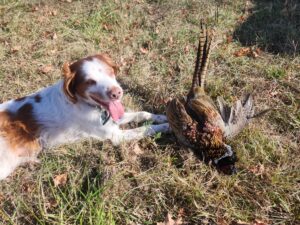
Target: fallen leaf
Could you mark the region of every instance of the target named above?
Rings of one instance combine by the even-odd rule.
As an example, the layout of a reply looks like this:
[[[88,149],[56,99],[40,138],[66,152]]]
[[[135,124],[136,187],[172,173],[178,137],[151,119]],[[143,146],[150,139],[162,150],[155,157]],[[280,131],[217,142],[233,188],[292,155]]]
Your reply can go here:
[[[109,31],[113,30],[112,26],[108,24],[103,24],[103,29],[107,31]]]
[[[47,209],[51,209],[57,207],[58,203],[54,198],[52,198],[48,200],[45,204],[45,205]]]
[[[242,23],[243,22],[246,20],[245,16],[241,15],[243,16],[241,16],[238,18],[238,22]]]
[[[172,219],[172,215],[169,213],[168,213],[164,222],[158,222],[157,225],[182,225],[183,223],[182,218],[180,216],[175,220]]]
[[[48,65],[41,67],[40,70],[41,73],[46,74],[52,71],[53,69],[52,65]]]
[[[187,44],[184,48],[184,53],[187,54],[189,52],[190,48]]]
[[[256,51],[251,51],[251,55],[253,58],[257,58],[259,56]]]
[[[14,53],[19,51],[20,49],[21,51],[21,46],[19,45],[17,46],[15,46],[11,48],[11,52]]]
[[[265,168],[263,164],[260,164],[249,168],[249,171],[258,176],[258,175],[262,175],[265,171]]]
[[[256,49],[252,47],[245,47],[240,49],[235,52],[234,53],[234,54],[236,57],[247,56],[251,57],[256,58],[260,56],[261,52],[260,48],[256,48]]]
[[[270,94],[271,97],[276,97],[277,96],[279,92],[277,91],[274,91],[270,92]]]
[[[63,174],[62,174],[55,176],[53,180],[54,182],[54,186],[56,187],[60,186],[64,186],[66,184],[67,180],[67,174],[65,173]]]
[[[231,43],[233,39],[233,37],[234,36],[231,35],[227,36],[226,40],[227,44]]]
[[[27,183],[22,184],[22,191],[28,193],[32,192],[34,188],[34,184],[29,182]]]
[[[4,195],[1,193],[0,194],[0,202],[3,202],[5,199]]]
[[[258,55],[261,55],[262,51],[260,48],[256,48],[255,50]]]
[[[235,52],[234,51],[234,56],[238,57],[245,56],[249,55],[251,52],[251,51],[250,47],[244,47],[246,48],[242,48]]]
[[[147,54],[148,53],[148,49],[146,48],[141,47],[140,50],[143,54]]]
[[[33,6],[31,10],[33,12],[40,10],[39,9],[39,7],[37,6]]]
[[[135,143],[133,147],[132,146],[132,151],[137,155],[142,155],[144,152],[140,147],[138,144],[139,143]]]
[[[268,225],[271,224],[267,222],[262,220],[256,219],[255,220],[253,224],[254,225]]]
[[[55,33],[53,33],[52,38],[51,36],[52,40],[58,39],[57,38],[57,34]]]
[[[50,50],[49,53],[54,54],[58,51],[55,49],[52,50]]]
[[[239,220],[233,223],[235,225],[250,225],[252,224]]]
[[[223,218],[218,218],[217,221],[217,225],[229,225],[229,223]]]
[[[49,14],[52,16],[56,16],[57,14],[57,10],[52,10],[54,11],[50,11]]]

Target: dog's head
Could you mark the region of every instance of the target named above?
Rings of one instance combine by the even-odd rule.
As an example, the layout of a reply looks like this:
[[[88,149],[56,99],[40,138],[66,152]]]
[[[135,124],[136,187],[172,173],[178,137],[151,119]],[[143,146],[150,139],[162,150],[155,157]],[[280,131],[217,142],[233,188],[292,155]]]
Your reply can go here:
[[[100,54],[98,55],[90,56],[79,60],[71,64],[67,63],[64,63],[63,68],[64,82],[63,89],[65,94],[72,103],[77,104],[83,102],[96,107],[104,108],[108,110],[113,120],[118,120],[123,115],[124,111],[123,107],[120,101],[123,95],[123,91],[116,79],[117,66],[110,57],[104,54]]]

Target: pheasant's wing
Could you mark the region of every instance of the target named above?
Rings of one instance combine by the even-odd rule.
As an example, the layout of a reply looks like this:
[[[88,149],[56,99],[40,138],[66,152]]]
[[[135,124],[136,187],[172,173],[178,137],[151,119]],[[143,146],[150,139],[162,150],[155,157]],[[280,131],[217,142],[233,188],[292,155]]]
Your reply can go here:
[[[190,145],[189,141],[186,138],[184,132],[188,129],[188,125],[192,123],[193,121],[186,111],[184,104],[185,102],[183,98],[181,99],[175,98],[168,102],[166,109],[166,113],[168,120],[169,123],[172,130],[175,134],[176,136],[182,143],[186,145]]]
[[[195,118],[199,123],[204,125],[205,121],[212,125],[216,127],[219,127],[223,132],[225,129],[225,127],[223,119],[214,103],[210,97],[206,95],[201,96],[201,97],[190,100],[188,104],[190,111],[189,111],[193,118]]]
[[[219,97],[217,99],[219,107],[219,111],[225,124],[225,128],[224,133],[225,138],[231,139],[232,138],[241,132],[243,129],[249,122],[254,115],[254,111],[253,98],[250,94],[246,94],[243,98],[242,100],[239,100],[231,107],[225,102],[223,98]]]

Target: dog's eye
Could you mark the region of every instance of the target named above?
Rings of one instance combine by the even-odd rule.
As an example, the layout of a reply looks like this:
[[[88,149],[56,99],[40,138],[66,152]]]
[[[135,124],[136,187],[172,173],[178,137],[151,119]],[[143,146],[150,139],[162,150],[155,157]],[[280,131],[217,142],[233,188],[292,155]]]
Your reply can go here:
[[[87,80],[85,83],[88,85],[95,85],[96,83],[96,81],[91,79]]]

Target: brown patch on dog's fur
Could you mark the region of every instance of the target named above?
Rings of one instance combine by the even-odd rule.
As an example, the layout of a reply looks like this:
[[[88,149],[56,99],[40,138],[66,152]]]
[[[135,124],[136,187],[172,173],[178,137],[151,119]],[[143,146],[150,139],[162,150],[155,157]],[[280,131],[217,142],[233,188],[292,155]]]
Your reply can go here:
[[[42,102],[41,101],[41,96],[39,95],[35,95],[35,97],[34,98],[36,103]]]
[[[25,97],[21,97],[16,99],[14,100],[18,102],[25,100],[27,98]]]
[[[112,71],[109,71],[109,74],[112,75],[116,75],[118,71],[118,67],[112,59],[106,54],[98,54],[91,57],[96,58],[97,58],[108,65],[110,68],[108,69]]]
[[[105,54],[98,54],[96,55],[90,56],[79,60],[75,62],[70,65],[68,62],[64,63],[62,71],[64,76],[64,84],[63,88],[66,95],[71,101],[71,102],[76,103],[77,99],[76,94],[84,98],[86,98],[85,94],[88,87],[95,84],[94,82],[90,82],[90,80],[85,80],[85,77],[81,69],[82,64],[86,61],[91,61],[96,58],[107,65],[107,72],[110,76],[114,76],[117,72],[118,68],[117,66],[109,56]]]
[[[68,62],[64,62],[62,70],[64,78],[63,90],[65,94],[69,99],[71,102],[76,103],[77,101],[76,94],[75,96],[74,82],[75,72],[71,72],[70,66]]]
[[[0,136],[4,137],[7,143],[15,154],[19,156],[32,156],[36,155],[42,149],[38,141],[39,127],[33,116],[33,108],[31,104],[27,103],[22,106],[16,113],[6,111],[0,112]]]

